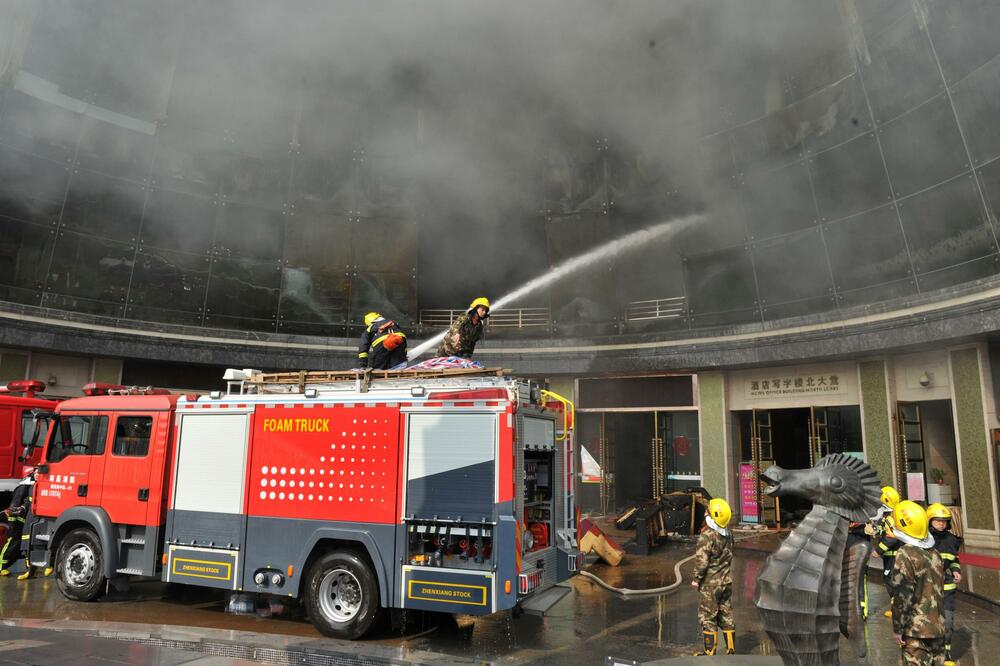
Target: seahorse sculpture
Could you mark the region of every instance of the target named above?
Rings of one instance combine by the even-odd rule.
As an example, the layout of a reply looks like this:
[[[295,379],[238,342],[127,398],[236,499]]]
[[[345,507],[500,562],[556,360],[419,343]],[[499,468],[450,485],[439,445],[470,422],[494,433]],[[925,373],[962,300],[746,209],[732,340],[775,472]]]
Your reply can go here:
[[[850,598],[856,598],[858,561],[859,553],[845,554],[849,522],[866,522],[879,509],[881,483],[876,472],[862,460],[841,454],[825,456],[813,469],[787,470],[773,465],[761,475],[768,485],[764,492],[769,496],[796,495],[812,501],[813,508],[775,552],[769,556],[757,580],[755,600],[765,630],[771,639],[785,666],[839,665],[838,633],[849,634],[850,610],[846,616],[841,608],[850,609]],[[843,576],[846,567],[850,575]],[[841,604],[844,594],[848,600]]]

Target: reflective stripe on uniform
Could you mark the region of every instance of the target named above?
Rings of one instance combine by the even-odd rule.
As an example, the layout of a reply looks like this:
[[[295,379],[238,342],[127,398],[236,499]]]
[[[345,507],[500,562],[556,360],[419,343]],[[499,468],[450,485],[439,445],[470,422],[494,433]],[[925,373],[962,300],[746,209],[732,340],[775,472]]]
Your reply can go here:
[[[897,552],[894,550],[890,550],[888,545],[880,542],[878,545],[879,550],[882,551],[883,556],[894,556]]]
[[[373,350],[377,345],[381,343],[393,333],[388,333],[376,338],[371,344],[370,349]],[[405,333],[398,332],[395,334],[404,338],[405,340],[406,336]]]
[[[6,569],[8,561],[6,557],[7,552],[13,542],[11,539],[7,539],[2,549],[0,549],[0,569]]]
[[[946,591],[954,590],[958,588],[956,583],[947,583],[946,585],[945,583],[943,589]]]
[[[940,557],[945,560],[953,561],[956,560],[956,555],[954,554],[942,552],[941,554],[940,552]]]
[[[369,352],[360,352],[358,355],[359,358],[367,358],[369,354],[367,353]]]

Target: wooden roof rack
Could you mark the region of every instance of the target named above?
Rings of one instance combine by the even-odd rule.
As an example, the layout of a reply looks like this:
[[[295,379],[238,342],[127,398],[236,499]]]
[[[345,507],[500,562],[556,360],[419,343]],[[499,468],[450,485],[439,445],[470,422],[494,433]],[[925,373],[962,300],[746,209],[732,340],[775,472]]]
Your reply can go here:
[[[510,374],[512,370],[501,368],[471,368],[376,370],[370,369],[362,370],[322,371],[308,371],[261,373],[253,374],[246,380],[248,384],[261,385],[269,384],[296,385],[302,390],[308,384],[320,384],[361,380],[365,386],[375,379],[398,380],[412,380],[463,377],[502,377]]]

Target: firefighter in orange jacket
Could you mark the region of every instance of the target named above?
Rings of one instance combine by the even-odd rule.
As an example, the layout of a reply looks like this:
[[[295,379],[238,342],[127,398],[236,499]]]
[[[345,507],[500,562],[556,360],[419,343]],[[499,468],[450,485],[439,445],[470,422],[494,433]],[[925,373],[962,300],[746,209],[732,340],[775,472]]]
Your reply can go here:
[[[370,312],[364,317],[365,329],[360,338],[358,356],[359,366],[363,368],[369,367],[373,369],[398,369],[405,366],[407,359],[407,348],[406,335],[394,321],[385,318],[377,312]]]

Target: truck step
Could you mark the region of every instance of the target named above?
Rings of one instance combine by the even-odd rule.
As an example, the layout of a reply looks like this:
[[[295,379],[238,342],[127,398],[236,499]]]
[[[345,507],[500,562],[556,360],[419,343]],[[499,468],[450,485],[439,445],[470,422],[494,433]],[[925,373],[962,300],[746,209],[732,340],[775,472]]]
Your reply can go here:
[[[34,536],[37,541],[46,541],[44,542],[50,541],[52,535],[48,534],[39,534]]]
[[[127,575],[142,575],[142,570],[137,568],[121,568],[116,570],[117,573]]]
[[[544,591],[531,596],[520,604],[525,614],[543,616],[547,611],[571,591],[571,588],[557,585]]]
[[[145,545],[145,541],[144,537],[129,537],[120,540],[121,544],[140,545]]]

